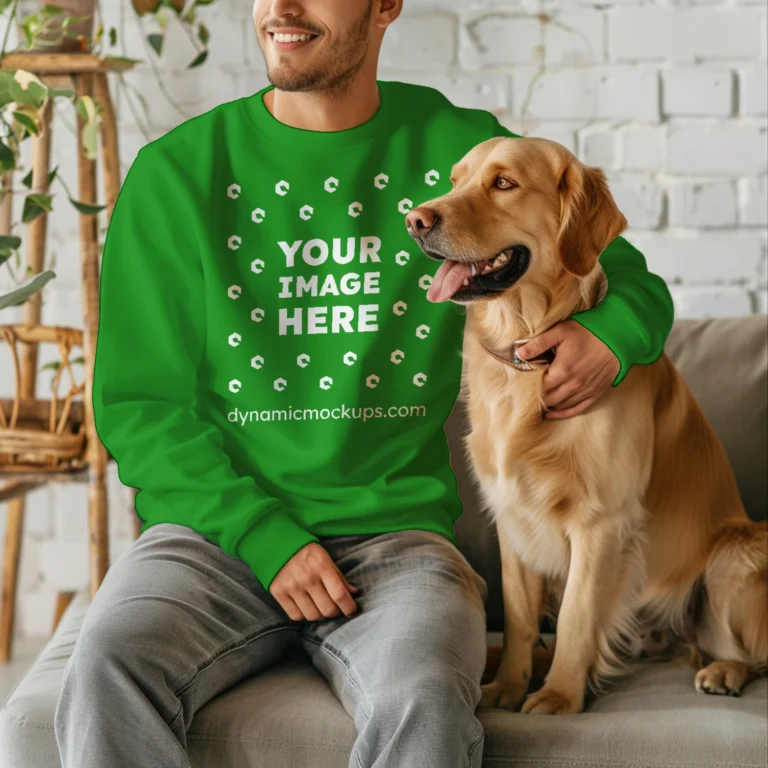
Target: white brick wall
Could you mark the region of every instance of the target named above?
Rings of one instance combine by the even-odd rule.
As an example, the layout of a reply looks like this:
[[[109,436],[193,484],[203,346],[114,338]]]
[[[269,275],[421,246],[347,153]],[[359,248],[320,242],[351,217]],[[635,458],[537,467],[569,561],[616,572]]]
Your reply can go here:
[[[628,237],[645,253],[650,268],[669,281],[678,317],[733,316],[768,311],[767,201],[766,0],[406,0],[402,16],[385,35],[378,76],[434,86],[459,105],[491,110],[514,131],[559,140],[587,162],[606,169],[614,194],[629,220]],[[200,10],[212,32],[210,60],[199,70],[184,69],[195,53],[182,31],[172,30],[166,47],[170,54],[163,68],[165,86],[176,104],[165,97],[146,64],[125,79],[145,93],[150,113],[149,137],[159,136],[184,119],[225,101],[252,93],[267,84],[262,57],[250,24],[251,2],[223,0]],[[84,586],[87,576],[86,492],[77,486],[42,489],[29,496],[22,559],[18,631],[29,636],[47,633],[57,590]],[[56,256],[57,279],[45,291],[44,322],[80,325],[77,224],[59,186],[56,209],[49,222],[49,243]],[[130,544],[128,497],[112,465],[109,481],[112,515],[110,523],[113,560]],[[119,113],[124,173],[145,141],[130,108],[131,92],[112,84]],[[62,109],[54,140],[54,161],[74,189],[72,118]],[[142,38],[128,11],[121,25],[118,2],[103,3],[107,24],[120,25],[127,42],[115,52],[143,56]],[[8,359],[0,355],[0,390],[9,392]],[[2,322],[18,320],[16,312],[3,315]],[[0,534],[4,529],[5,507],[0,508]]]

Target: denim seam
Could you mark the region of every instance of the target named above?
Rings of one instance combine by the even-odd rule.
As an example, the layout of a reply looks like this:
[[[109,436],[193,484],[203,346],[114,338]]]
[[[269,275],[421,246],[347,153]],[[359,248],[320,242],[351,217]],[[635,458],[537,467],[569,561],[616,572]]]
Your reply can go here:
[[[174,696],[178,698],[192,685],[202,672],[211,667],[214,663],[227,654],[233,651],[238,650],[255,641],[275,632],[282,631],[289,631],[298,632],[299,630],[288,625],[281,625],[264,631],[260,630],[254,635],[250,637],[241,637],[216,650],[196,671],[191,679],[174,693]]]
[[[470,763],[470,768],[471,768],[474,759],[475,753],[479,746],[483,743],[485,735],[484,732],[471,746],[469,751]]]
[[[168,725],[169,728],[172,729],[182,717],[184,712],[184,708],[183,703],[180,702],[179,706],[179,710],[177,714]]]
[[[305,635],[305,640],[317,646],[344,667],[348,681],[357,692],[360,697],[361,705],[361,710],[366,719],[370,719],[371,711],[367,697],[357,683],[353,676],[353,668],[351,662],[340,652],[332,647]]]

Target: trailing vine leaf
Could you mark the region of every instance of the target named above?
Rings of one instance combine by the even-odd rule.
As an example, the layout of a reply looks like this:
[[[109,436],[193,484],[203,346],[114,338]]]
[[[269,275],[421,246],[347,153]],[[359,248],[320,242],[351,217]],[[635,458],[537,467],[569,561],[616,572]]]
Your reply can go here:
[[[15,71],[13,77],[9,83],[10,93],[14,100],[20,104],[28,104],[38,108],[42,105],[48,95],[48,88],[33,74],[25,70],[20,69]]]
[[[76,108],[79,115],[84,122],[89,123],[94,122],[101,110],[92,97],[86,95],[78,99],[76,103]]]
[[[40,371],[47,370],[51,370],[55,371],[58,370],[62,363],[56,359],[45,364],[40,367]],[[68,361],[71,365],[84,364],[85,362],[83,357],[79,357]]]
[[[15,157],[12,151],[4,142],[0,141],[0,172],[4,173],[4,172],[12,170],[15,166]]]
[[[31,189],[33,178],[33,169],[30,169],[28,173],[24,176],[22,180],[22,184],[28,188]],[[49,172],[48,177],[48,187],[50,185],[56,176],[59,166],[56,166],[53,170]]]
[[[0,70],[0,108],[14,101],[10,91],[11,82],[13,81],[13,72],[8,70]]]
[[[0,236],[0,265],[6,262],[14,254],[21,244],[21,238],[14,236]]]
[[[40,15],[45,19],[51,18],[60,15],[64,12],[62,8],[55,6],[51,4],[45,4],[40,11]]]
[[[25,199],[23,208],[22,219],[22,223],[28,223],[36,218],[45,211],[49,213],[52,209],[52,195],[48,194],[28,194]]]
[[[109,43],[110,47],[115,47],[117,43],[117,31],[115,27],[110,27],[108,35],[109,35]]]
[[[96,103],[90,96],[83,96],[76,101],[76,109],[78,114],[85,124],[83,128],[82,144],[87,158],[94,161],[97,157],[98,127],[98,117],[101,112],[101,108]]]
[[[21,104],[13,113],[14,118],[31,134],[37,136],[40,130],[39,117],[37,110],[29,105]]]
[[[24,34],[26,43],[28,48],[32,48],[34,44],[36,35],[38,34],[42,26],[39,20],[33,15],[23,20],[20,25]]]
[[[124,56],[110,56],[106,58],[110,61],[126,63],[131,64],[137,64],[141,63],[141,59],[135,59]]]
[[[84,126],[82,139],[86,157],[91,160],[97,160],[98,125],[94,123],[89,123]]]
[[[38,291],[51,279],[55,277],[55,273],[49,270],[33,276],[8,294],[0,295],[0,310],[10,306],[16,306],[22,304]]]
[[[51,369],[49,370],[57,371],[61,365],[61,361],[53,360],[55,361],[50,361],[40,367],[40,371],[46,370]],[[81,364],[85,364],[84,358],[80,357],[69,361],[70,365]]]
[[[18,248],[21,244],[21,238],[17,236],[3,235],[0,238],[0,250],[13,249]]]
[[[81,213],[85,215],[92,215],[96,214],[105,208],[105,205],[86,203],[74,200],[73,198],[69,198],[70,203]]]
[[[164,40],[164,35],[155,33],[148,35],[147,39],[150,45],[159,57],[162,53],[163,44]]]
[[[189,64],[188,68],[194,68],[202,64],[206,59],[208,55],[208,51],[204,50]]]
[[[64,18],[62,23],[62,27],[66,28],[72,25],[87,21],[92,17],[89,16],[68,16]]]

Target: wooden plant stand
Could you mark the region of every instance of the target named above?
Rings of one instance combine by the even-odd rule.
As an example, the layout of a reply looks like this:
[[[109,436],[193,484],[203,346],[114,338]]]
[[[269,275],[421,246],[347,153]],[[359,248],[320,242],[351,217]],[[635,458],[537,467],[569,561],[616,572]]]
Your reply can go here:
[[[84,445],[82,466],[61,470],[60,462],[50,461],[38,468],[5,462],[0,463],[0,503],[8,502],[2,577],[2,604],[0,610],[0,664],[9,661],[11,656],[26,493],[50,482],[88,482],[89,580],[91,598],[96,593],[109,566],[106,466],[110,458],[95,430],[92,405],[92,386],[99,313],[99,264],[97,215],[79,215],[83,323],[82,342],[84,365],[81,410]],[[34,73],[47,85],[74,90],[78,97],[91,96],[101,108],[100,139],[107,216],[109,221],[121,184],[116,120],[108,86],[107,73],[130,69],[131,62],[75,53],[11,53],[2,58],[0,68],[12,70],[21,69]],[[41,298],[38,292],[23,305],[23,326],[12,326],[14,338],[22,342],[20,373],[17,383],[16,401],[33,416],[36,407],[45,409],[48,403],[35,400],[38,346],[41,341],[52,341],[45,335],[52,327],[40,326]],[[33,139],[33,160],[32,193],[46,193],[48,189],[53,104],[49,101],[42,111],[42,131]],[[84,203],[96,203],[97,183],[96,161],[88,159],[82,147],[83,121],[77,115],[78,199]],[[35,274],[43,270],[46,241],[47,216],[45,212],[28,224],[27,264]],[[10,225],[12,196],[6,194],[0,209],[0,227]],[[72,595],[62,592],[58,597],[53,616],[54,627]],[[41,431],[41,446],[43,438],[50,442],[52,435]],[[53,425],[55,414],[49,418]]]

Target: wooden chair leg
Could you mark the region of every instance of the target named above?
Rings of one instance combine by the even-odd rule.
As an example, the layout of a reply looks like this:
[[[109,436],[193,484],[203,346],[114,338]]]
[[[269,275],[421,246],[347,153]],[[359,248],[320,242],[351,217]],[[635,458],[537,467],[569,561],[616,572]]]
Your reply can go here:
[[[99,465],[98,461],[90,465],[91,475],[89,486],[88,512],[89,518],[89,550],[90,572],[90,594],[92,598],[101,584],[109,566],[108,513],[106,474],[105,462]]]
[[[107,220],[108,224],[121,186],[120,171],[118,134],[115,113],[109,91],[107,73],[95,73],[94,78],[94,98],[96,102],[102,109],[100,134],[101,140],[101,164],[104,177],[104,185]]]
[[[5,539],[3,560],[2,593],[2,605],[0,609],[0,663],[8,663],[11,659],[20,557],[25,505],[24,496],[10,500],[7,507]]]
[[[75,593],[67,591],[68,592],[58,592],[56,599],[52,624],[51,635],[55,632],[61,618],[74,597]]]
[[[93,411],[92,391],[94,362],[99,313],[99,282],[98,221],[95,215],[87,215],[80,213],[79,218],[82,286],[84,381],[84,422],[87,444],[87,457],[91,478],[89,486],[89,531],[90,595],[95,595],[109,566],[106,476],[107,453],[96,432]],[[96,163],[86,156],[82,144],[84,123],[79,115],[77,119],[78,183],[79,200],[85,203],[96,203]],[[93,75],[86,73],[75,75],[77,97],[93,96]]]
[[[121,185],[118,132],[114,109],[109,90],[108,78],[106,73],[95,73],[93,84],[94,99],[101,108],[101,126],[100,130],[101,146],[101,166],[104,176],[104,183],[107,223],[111,220],[112,213]],[[133,531],[134,539],[139,537],[141,521],[134,512],[133,519]]]
[[[12,499],[8,504],[2,592],[3,605],[0,620],[0,663],[8,662],[11,658],[18,580],[18,575],[25,505],[25,496]],[[41,112],[41,131],[32,141],[32,193],[41,194],[47,193],[49,185],[48,178],[50,163],[52,101],[48,101]],[[28,224],[27,239],[27,265],[33,274],[43,271],[47,229],[47,216],[44,212]],[[21,379],[19,385],[19,395],[24,398],[35,398],[38,361],[38,344],[22,344],[21,355]],[[22,309],[23,323],[31,325],[40,324],[41,315],[41,296],[39,292],[26,301]]]

